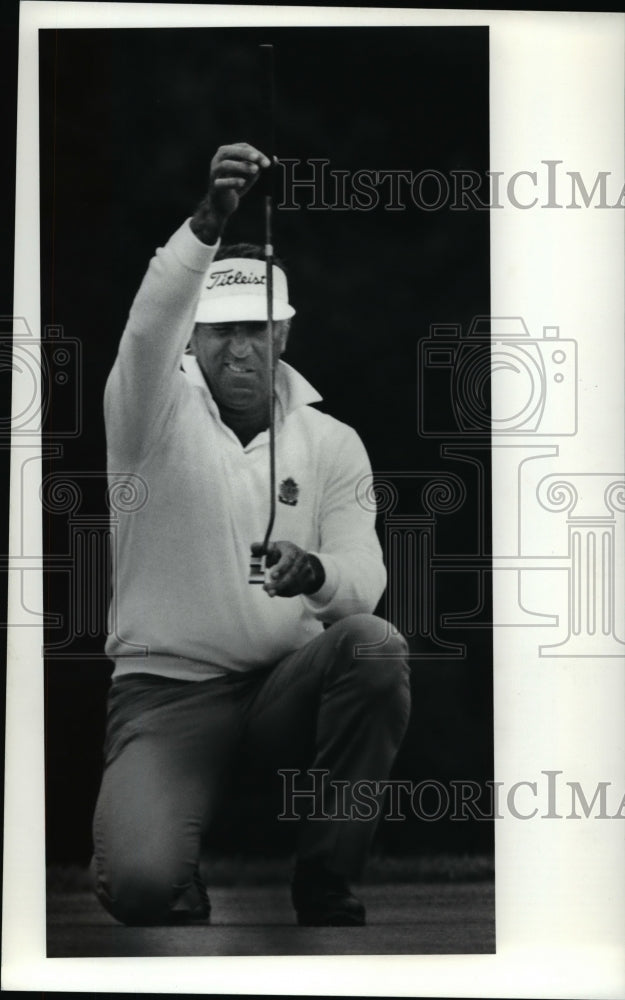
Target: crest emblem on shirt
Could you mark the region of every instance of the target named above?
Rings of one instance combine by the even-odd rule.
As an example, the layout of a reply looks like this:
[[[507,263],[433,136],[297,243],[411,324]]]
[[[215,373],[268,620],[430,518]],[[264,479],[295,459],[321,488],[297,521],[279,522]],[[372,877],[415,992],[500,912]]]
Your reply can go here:
[[[280,502],[290,506],[294,506],[297,504],[299,495],[299,486],[290,476],[280,483],[278,498]]]

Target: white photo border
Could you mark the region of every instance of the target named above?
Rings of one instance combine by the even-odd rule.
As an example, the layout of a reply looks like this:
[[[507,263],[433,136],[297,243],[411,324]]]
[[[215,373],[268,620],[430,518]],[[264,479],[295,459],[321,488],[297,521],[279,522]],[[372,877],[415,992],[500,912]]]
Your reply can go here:
[[[203,993],[309,994],[398,996],[621,997],[625,992],[625,917],[623,827],[618,820],[522,821],[508,815],[496,823],[496,887],[497,951],[495,955],[236,958],[130,958],[46,959],[45,936],[44,759],[42,635],[36,627],[11,629],[8,646],[2,975],[4,989]],[[590,179],[607,170],[621,191],[624,175],[623,141],[624,97],[623,14],[603,13],[484,11],[45,2],[26,0],[20,6],[20,35],[14,316],[24,316],[36,338],[39,334],[38,28],[161,27],[259,25],[490,26],[491,168],[509,179],[516,171],[542,171],[547,160]],[[522,315],[532,331],[559,324],[563,336],[577,341],[580,362],[578,434],[557,444],[557,460],[544,471],[573,475],[623,474],[623,368],[625,213],[622,208],[520,209],[509,202],[491,213],[492,315]],[[541,656],[537,629],[495,629],[495,777],[506,789],[519,781],[537,782],[550,768],[590,789],[603,779],[625,794],[624,712],[625,676],[622,656]],[[493,451],[493,536],[496,556],[517,485],[496,447]],[[19,497],[19,477],[12,475],[11,551],[16,551],[17,511],[29,533],[29,552],[41,553],[41,514],[37,491]],[[532,598],[536,607],[548,598],[551,582],[547,573],[537,576]],[[9,621],[19,621],[19,596],[10,580]],[[525,532],[542,531],[529,517]]]

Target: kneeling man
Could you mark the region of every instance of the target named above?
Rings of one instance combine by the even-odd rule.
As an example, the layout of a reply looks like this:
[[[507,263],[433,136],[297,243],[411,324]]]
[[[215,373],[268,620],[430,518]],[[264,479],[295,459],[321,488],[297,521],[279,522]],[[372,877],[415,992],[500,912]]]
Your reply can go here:
[[[211,903],[199,872],[201,838],[215,814],[234,760],[266,761],[273,771],[301,762],[328,780],[318,783],[314,808],[301,821],[291,897],[300,925],[363,925],[366,911],[349,886],[363,868],[376,824],[348,811],[352,786],[385,781],[406,729],[409,712],[409,684],[405,640],[373,613],[387,580],[372,511],[358,502],[358,490],[372,475],[365,449],[353,429],[310,406],[321,399],[309,383],[283,360],[292,315],[283,268],[274,266],[272,299],[275,372],[276,517],[264,586],[249,585],[250,546],[263,540],[268,519],[270,410],[265,266],[261,248],[243,244],[224,248],[220,242],[228,219],[270,161],[260,151],[243,143],[220,147],[212,161],[208,193],[196,212],[154,256],[133,304],[104,396],[109,476],[113,488],[140,476],[146,491],[141,509],[117,515],[110,632],[105,649],[115,664],[109,698],[103,777],[94,819],[94,873],[97,896],[112,915],[126,924],[153,924],[209,919]],[[336,788],[341,788],[341,816],[337,818]]]

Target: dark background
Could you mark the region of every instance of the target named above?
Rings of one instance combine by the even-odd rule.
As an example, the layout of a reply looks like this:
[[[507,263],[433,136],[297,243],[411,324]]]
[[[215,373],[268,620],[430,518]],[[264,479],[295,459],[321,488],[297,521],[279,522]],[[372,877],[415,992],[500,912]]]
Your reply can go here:
[[[220,143],[243,140],[267,145],[258,45],[274,43],[276,64],[276,153],[285,158],[328,158],[330,169],[440,170],[488,170],[488,33],[486,28],[288,28],[282,29],[40,31],[42,327],[57,324],[70,344],[72,375],[62,386],[51,380],[45,436],[63,452],[45,463],[44,475],[62,476],[80,488],[79,505],[44,505],[47,611],[61,616],[47,631],[46,681],[47,859],[86,862],[90,855],[90,819],[98,788],[106,693],[111,666],[102,654],[105,624],[96,608],[87,624],[69,615],[73,587],[105,604],[106,588],[66,570],[73,557],[71,529],[80,520],[98,537],[107,521],[102,392],[131,303],[151,255],[191,213],[204,192],[211,157]],[[440,454],[446,439],[419,436],[417,349],[432,323],[468,324],[474,315],[489,313],[489,212],[385,208],[386,188],[381,188],[382,204],[372,211],[312,211],[307,193],[296,194],[299,210],[275,212],[274,244],[289,269],[291,298],[298,310],[286,358],[324,395],[322,408],[356,428],[366,444],[375,474],[396,484],[400,496],[396,514],[413,514],[420,480],[400,473],[445,471],[463,479],[468,494],[459,509],[436,518],[436,552],[453,556],[475,552],[477,524],[483,522],[483,550],[488,551],[489,454],[480,453],[484,476],[481,495],[473,467]],[[493,733],[491,637],[489,627],[443,627],[439,618],[447,612],[468,613],[480,603],[475,573],[452,571],[437,574],[434,595],[439,637],[464,647],[463,655],[412,660],[414,715],[393,776],[414,780],[492,780]],[[410,820],[381,824],[377,846],[385,852],[485,851],[492,847],[492,823]],[[286,848],[285,834],[266,817],[241,838],[241,805],[236,803],[212,839],[221,849],[267,851]],[[228,238],[263,242],[261,198],[251,193],[229,229]],[[449,398],[428,398],[433,423],[451,410]]]

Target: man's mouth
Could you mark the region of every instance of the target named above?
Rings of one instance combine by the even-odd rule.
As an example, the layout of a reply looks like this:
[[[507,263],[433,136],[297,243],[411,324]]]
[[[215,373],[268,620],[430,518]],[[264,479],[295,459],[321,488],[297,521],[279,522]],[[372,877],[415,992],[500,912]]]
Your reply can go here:
[[[226,362],[226,368],[231,371],[238,374],[244,374],[251,373],[255,370],[250,367],[240,363],[230,362]]]

